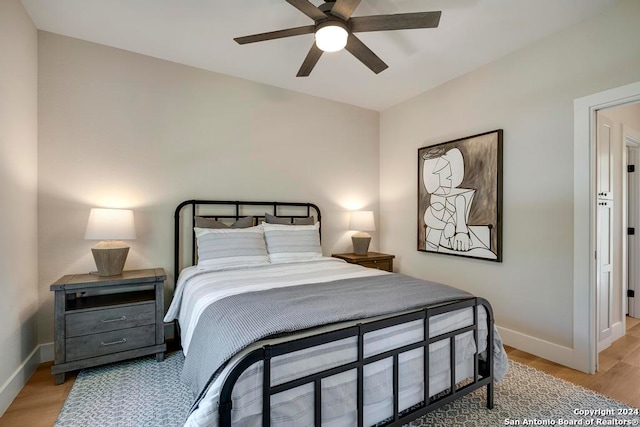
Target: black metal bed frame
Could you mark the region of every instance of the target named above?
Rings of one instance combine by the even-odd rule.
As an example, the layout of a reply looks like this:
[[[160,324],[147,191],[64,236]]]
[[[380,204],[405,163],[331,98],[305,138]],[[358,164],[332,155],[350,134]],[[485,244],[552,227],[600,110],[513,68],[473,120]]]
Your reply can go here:
[[[310,383],[314,384],[314,426],[321,427],[322,379],[355,369],[357,373],[357,427],[363,427],[364,407],[364,366],[392,357],[393,375],[393,416],[378,425],[398,427],[408,423],[479,388],[486,386],[486,407],[492,410],[494,402],[493,394],[494,388],[493,361],[494,319],[492,307],[488,301],[482,298],[475,297],[427,307],[408,313],[378,320],[364,321],[356,325],[271,345],[265,345],[250,352],[231,370],[221,389],[219,409],[219,426],[231,427],[232,392],[237,380],[246,369],[258,362],[263,362],[262,395],[262,426],[270,426],[271,396]],[[357,337],[358,353],[357,360],[281,384],[271,386],[271,358],[350,337]],[[422,403],[403,411],[399,411],[399,354],[423,347],[424,396]],[[423,340],[419,341],[366,357],[364,355],[364,337],[366,333],[417,320],[423,320]],[[243,215],[241,211],[242,206],[272,206],[274,215],[293,219],[304,215],[278,215],[278,207],[306,207],[306,217],[314,209],[320,221],[320,210],[316,205],[309,203],[259,202],[188,200],[178,206],[175,213],[175,255],[176,281],[179,273],[179,260],[180,212],[184,206],[191,205],[194,225],[198,205],[235,205],[235,215],[201,215],[213,218],[240,219]],[[479,347],[474,355],[473,366],[473,378],[462,384],[456,384],[456,336],[473,331],[474,341],[478,344],[478,309],[481,305],[486,311],[488,333],[485,359],[481,361]],[[429,382],[429,345],[442,340],[449,340],[450,385],[446,390],[430,397]],[[429,322],[432,316],[472,307],[473,315],[473,324],[430,338]],[[195,238],[193,238],[192,253],[192,263],[195,263]]]

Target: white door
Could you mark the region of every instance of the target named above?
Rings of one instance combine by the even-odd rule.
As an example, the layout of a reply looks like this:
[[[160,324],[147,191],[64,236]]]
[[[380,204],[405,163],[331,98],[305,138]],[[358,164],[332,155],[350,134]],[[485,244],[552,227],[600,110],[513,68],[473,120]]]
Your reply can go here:
[[[613,212],[613,133],[611,121],[597,113],[596,163],[597,173],[597,235],[596,239],[597,251],[597,308],[598,352],[610,346],[612,341],[613,315],[613,224],[614,217]]]

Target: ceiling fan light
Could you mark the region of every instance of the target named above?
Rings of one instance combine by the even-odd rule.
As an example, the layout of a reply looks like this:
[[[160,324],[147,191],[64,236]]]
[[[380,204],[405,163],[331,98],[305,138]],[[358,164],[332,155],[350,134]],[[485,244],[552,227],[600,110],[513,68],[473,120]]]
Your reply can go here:
[[[325,52],[335,52],[341,50],[346,46],[348,35],[347,30],[341,26],[337,25],[326,25],[318,29],[315,34],[315,40],[318,48]]]

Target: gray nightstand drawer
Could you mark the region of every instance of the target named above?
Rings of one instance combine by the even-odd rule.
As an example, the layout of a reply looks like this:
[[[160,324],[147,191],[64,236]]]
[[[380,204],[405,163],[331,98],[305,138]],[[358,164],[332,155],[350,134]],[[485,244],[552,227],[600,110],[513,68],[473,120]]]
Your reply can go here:
[[[99,333],[155,324],[156,320],[155,305],[155,301],[149,301],[151,302],[126,306],[94,310],[77,313],[68,313],[66,316],[66,334],[67,338]]]
[[[66,351],[67,361],[71,361],[134,349],[149,346],[155,345],[155,324],[103,333],[70,338],[66,339]]]

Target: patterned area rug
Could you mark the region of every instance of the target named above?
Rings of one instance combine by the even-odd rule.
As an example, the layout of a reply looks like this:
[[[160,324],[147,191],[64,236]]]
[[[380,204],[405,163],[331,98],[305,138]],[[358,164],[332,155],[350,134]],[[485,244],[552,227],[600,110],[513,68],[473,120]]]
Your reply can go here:
[[[156,362],[155,356],[147,357],[83,370],[79,373],[60,413],[54,427],[141,427],[180,426],[184,424],[192,402],[190,390],[179,380],[184,358],[181,352],[168,353],[163,362]]]
[[[495,406],[492,411],[485,408],[485,387],[411,423],[411,427],[434,426],[534,426],[631,426],[640,424],[640,409],[631,407],[583,388],[561,380],[522,364],[510,360],[510,368],[505,378],[495,386]],[[184,357],[179,351],[168,355],[164,362],[156,363],[154,356],[80,371],[54,427],[143,427],[181,426],[186,418],[191,404],[190,392],[179,380]]]

